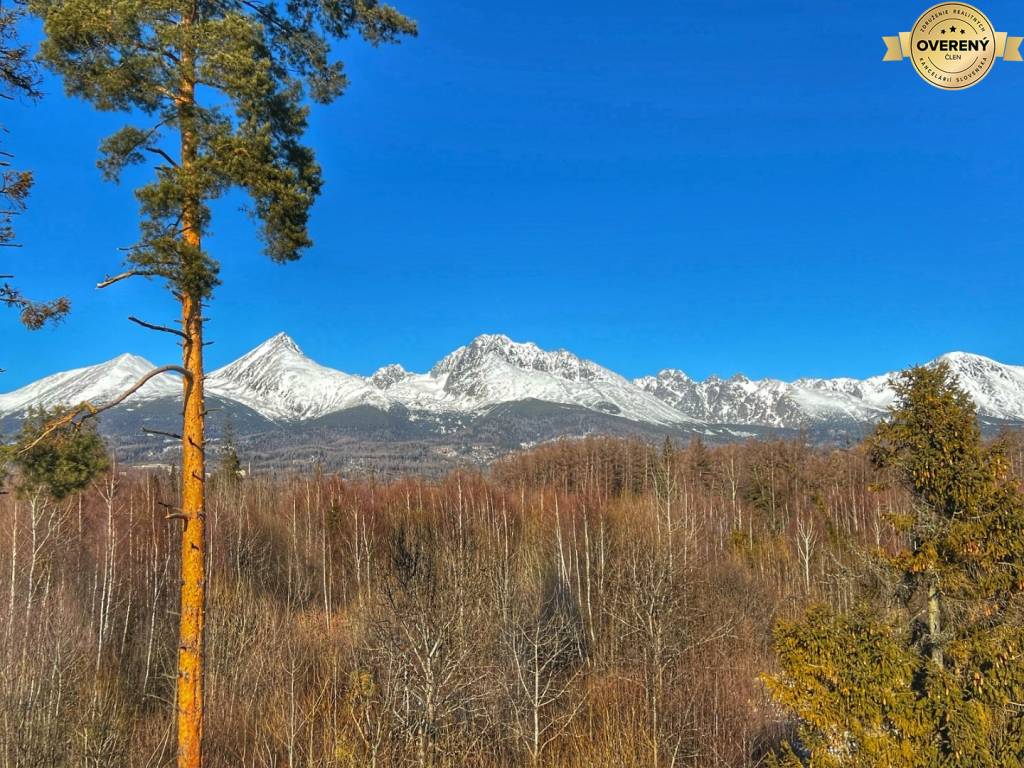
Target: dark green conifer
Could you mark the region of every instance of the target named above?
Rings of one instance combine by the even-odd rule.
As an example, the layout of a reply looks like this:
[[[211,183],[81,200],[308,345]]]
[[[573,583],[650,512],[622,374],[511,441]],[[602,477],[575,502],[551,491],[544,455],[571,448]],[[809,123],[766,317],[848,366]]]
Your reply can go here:
[[[230,485],[236,483],[243,477],[243,471],[237,448],[234,429],[232,421],[228,420],[225,424],[219,448],[219,461],[216,476],[220,482]]]
[[[96,476],[109,468],[109,456],[105,442],[98,433],[94,421],[87,421],[57,430],[51,430],[50,426],[66,413],[66,409],[34,410],[23,422],[17,440],[4,449],[17,475],[17,488],[20,493],[29,494],[42,490],[57,501],[85,488]]]
[[[858,611],[845,617],[822,607],[777,628],[776,645],[783,672],[767,682],[777,701],[798,717],[801,743],[781,757],[783,764],[835,768],[940,768],[1015,768],[1024,764],[1024,609],[1024,499],[999,445],[984,445],[971,398],[957,386],[946,364],[909,369],[894,381],[897,399],[890,417],[880,425],[869,442],[870,457],[886,478],[905,487],[913,501],[909,513],[891,516],[903,545],[878,556],[879,564],[896,588],[888,600],[867,601]]]

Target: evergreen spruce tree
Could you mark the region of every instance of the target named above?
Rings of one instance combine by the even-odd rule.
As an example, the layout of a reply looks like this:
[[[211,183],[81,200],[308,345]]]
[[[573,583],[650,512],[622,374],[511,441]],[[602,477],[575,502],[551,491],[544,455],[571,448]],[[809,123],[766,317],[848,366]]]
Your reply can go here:
[[[178,766],[194,768],[202,763],[205,590],[205,427],[203,341],[204,308],[218,282],[218,264],[202,246],[211,218],[209,202],[236,187],[247,193],[269,257],[281,263],[297,259],[310,242],[307,226],[309,210],[321,187],[321,174],[311,150],[301,143],[307,117],[306,97],[324,104],[339,96],[347,83],[341,64],[331,60],[330,41],[356,34],[375,46],[416,32],[414,23],[389,6],[366,0],[29,0],[29,8],[44,21],[43,61],[62,77],[68,94],[89,100],[98,110],[130,112],[134,122],[107,138],[101,146],[100,170],[107,179],[117,180],[126,166],[155,159],[155,181],[135,191],[141,210],[141,237],[128,255],[128,270],[102,282],[101,288],[135,275],[163,280],[180,305],[181,329],[157,328],[180,336],[185,377],[182,440],[182,576],[177,693]]]
[[[796,715],[800,724],[799,744],[781,757],[782,764],[793,766],[879,768],[1017,768],[1024,763],[1024,499],[999,445],[984,445],[970,397],[957,387],[946,364],[908,370],[895,381],[897,400],[891,416],[879,426],[868,444],[872,460],[887,477],[905,486],[913,502],[910,513],[891,517],[904,543],[896,551],[878,554],[879,565],[896,586],[890,600],[871,600],[867,593],[862,607],[848,616],[823,608],[814,609],[800,620],[779,624],[775,643],[783,672],[767,682],[776,700]]]
[[[221,482],[228,485],[236,484],[243,476],[243,470],[238,454],[233,423],[230,419],[225,422],[219,450],[219,460],[215,476]]]

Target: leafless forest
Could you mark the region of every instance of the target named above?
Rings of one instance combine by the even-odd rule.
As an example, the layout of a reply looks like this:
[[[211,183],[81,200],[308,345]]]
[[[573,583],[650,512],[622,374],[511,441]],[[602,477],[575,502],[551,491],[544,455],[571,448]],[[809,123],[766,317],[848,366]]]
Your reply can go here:
[[[772,625],[815,601],[845,607],[864,577],[869,552],[892,542],[885,515],[909,503],[872,471],[861,449],[819,451],[791,441],[730,446],[656,446],[636,441],[592,439],[555,444],[504,460],[486,474],[454,474],[441,481],[361,482],[316,473],[284,477],[215,476],[207,516],[210,534],[207,757],[210,766],[755,766],[789,729],[767,698],[759,677],[773,669]],[[83,493],[57,503],[41,493],[0,496],[0,719],[0,767],[161,766],[172,764],[179,522],[168,505],[179,496],[173,476],[114,469]],[[1011,451],[1019,477],[1020,448]]]

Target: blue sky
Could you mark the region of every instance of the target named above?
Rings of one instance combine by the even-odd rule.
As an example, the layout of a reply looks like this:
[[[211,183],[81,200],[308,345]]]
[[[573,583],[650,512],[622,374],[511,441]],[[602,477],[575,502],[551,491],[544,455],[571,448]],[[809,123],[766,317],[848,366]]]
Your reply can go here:
[[[326,186],[313,214],[314,248],[298,263],[278,267],[264,258],[237,196],[218,204],[209,249],[223,264],[223,283],[209,312],[210,366],[222,365],[278,331],[288,331],[315,360],[351,372],[368,373],[391,361],[419,371],[479,333],[495,332],[577,352],[632,377],[674,366],[700,378],[712,373],[783,377],[878,374],[958,348],[1024,364],[1021,249],[1024,64],[998,62],[985,83],[962,93],[941,92],[921,82],[908,62],[882,64],[882,36],[908,30],[927,3],[880,0],[649,2],[643,5],[597,0],[489,2],[407,0],[398,5],[420,22],[420,38],[376,51],[351,41],[339,49],[353,84],[341,101],[313,113],[309,138],[324,168]],[[48,78],[42,103],[2,105],[7,147],[37,174],[37,189],[19,226],[24,248],[4,254],[26,292],[70,294],[75,312],[62,326],[32,334],[19,329],[12,312],[1,313],[3,391],[48,373],[135,351],[158,363],[174,361],[174,343],[125,322],[128,313],[165,323],[177,317],[173,301],[155,284],[128,282],[98,293],[92,285],[119,267],[119,248],[134,242],[137,210],[130,186],[103,183],[94,164],[100,139],[127,120],[64,97],[59,82]],[[982,6],[998,29],[1024,36],[1024,5],[994,0]]]

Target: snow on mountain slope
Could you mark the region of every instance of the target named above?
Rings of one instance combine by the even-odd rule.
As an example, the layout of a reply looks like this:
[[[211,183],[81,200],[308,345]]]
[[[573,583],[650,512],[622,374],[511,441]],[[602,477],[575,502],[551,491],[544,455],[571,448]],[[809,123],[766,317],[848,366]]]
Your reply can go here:
[[[295,342],[283,332],[269,339],[239,359],[207,376],[206,385],[208,393],[236,401],[251,408],[269,419],[290,421],[310,419],[358,405],[369,404],[386,408],[389,403],[368,380],[322,366],[305,356]]]
[[[303,421],[364,404],[386,409],[398,404],[414,412],[470,414],[485,411],[499,404],[532,399],[578,406],[638,421],[662,424],[688,423],[689,419],[615,373],[565,351],[546,352],[535,345],[516,343],[504,336],[481,336],[445,357],[429,373],[413,374],[398,365],[389,365],[366,378],[327,368],[306,357],[292,339],[282,333],[273,337],[240,358],[206,376],[206,393],[240,403],[275,421]],[[101,401],[122,390],[153,366],[140,358],[125,355],[107,364],[56,375],[0,398],[0,415],[22,409],[28,405],[78,401],[87,397]],[[146,396],[179,395],[180,384],[164,382],[147,385]]]
[[[427,373],[410,373],[399,365],[385,366],[369,377],[351,375],[322,366],[307,357],[287,334],[278,334],[232,363],[207,375],[207,393],[243,404],[271,420],[287,422],[308,420],[364,404],[387,410],[399,405],[409,410],[414,420],[449,414],[476,416],[504,403],[533,400],[572,405],[645,423],[676,426],[728,424],[791,429],[878,421],[894,401],[888,375],[859,380],[850,378],[782,380],[752,380],[741,375],[695,381],[679,370],[670,370],[631,382],[609,370],[564,350],[546,351],[531,343],[518,343],[502,335],[482,335],[444,357]],[[60,373],[0,396],[0,416],[21,414],[30,406],[110,401],[154,367],[145,358],[124,355],[102,364]],[[977,403],[981,417],[1024,422],[1024,367],[1004,365],[982,356],[956,352],[938,358],[950,366],[962,386]],[[181,394],[180,378],[161,375],[133,396],[133,402]]]
[[[664,424],[686,423],[690,419],[636,387],[619,375],[565,351],[547,352],[532,344],[515,342],[501,335],[483,335],[445,357],[427,373],[410,373],[399,365],[386,366],[367,378],[345,374],[322,366],[307,358],[290,338],[280,333],[233,363],[211,374],[207,380],[207,391],[245,404],[269,418],[288,420],[307,419],[365,404],[385,409],[396,404],[415,412],[470,413],[488,409],[498,404],[531,399],[578,406],[639,421]]]
[[[410,408],[429,410],[475,411],[492,407],[498,404],[532,399],[555,403],[575,405],[637,421],[662,424],[678,424],[692,421],[674,409],[636,387],[618,374],[564,350],[548,352],[531,343],[517,343],[503,335],[481,335],[468,344],[452,352],[436,364],[428,374],[399,376],[384,388],[388,395]]]
[[[894,393],[888,384],[891,373],[862,380],[847,378],[825,379],[800,379],[792,384],[791,396],[807,419],[800,424],[840,421],[873,422],[883,417],[894,402]]]
[[[413,375],[408,372],[399,364],[391,364],[381,368],[370,377],[370,382],[379,389],[384,390],[398,383],[406,380]]]
[[[681,371],[671,369],[660,372],[657,376],[637,379],[634,384],[688,416],[705,422],[775,426],[786,426],[800,415],[800,407],[791,399],[786,383],[772,380],[753,381],[739,374],[724,380],[714,375],[703,381],[695,381]]]
[[[1019,420],[1024,418],[1024,367],[1005,365],[983,356],[961,352],[952,352],[938,358],[947,363],[957,377],[962,388],[970,395],[977,405],[982,415],[999,419]]]
[[[711,423],[752,425],[794,429],[835,422],[872,422],[883,416],[892,399],[892,392],[883,384],[887,377],[880,377],[862,382],[852,379],[802,379],[795,382],[785,382],[772,379],[752,380],[740,375],[724,380],[713,376],[703,381],[692,380],[680,371],[666,370],[653,377],[637,378],[636,385],[693,418]]]
[[[122,393],[155,367],[149,360],[131,354],[125,354],[104,363],[54,374],[7,394],[0,394],[0,415],[20,414],[32,407],[50,408],[59,405],[74,405],[86,401],[99,405],[109,402]],[[164,374],[151,379],[132,397],[138,400],[147,400],[182,393],[182,384],[177,376]]]
[[[892,373],[861,380],[849,378],[821,379],[806,378],[788,383],[771,379],[751,380],[739,375],[724,381],[714,376],[702,381],[694,381],[678,370],[665,370],[655,376],[637,379],[634,384],[690,417],[714,423],[727,423],[789,428],[800,428],[839,422],[871,423],[883,417],[894,401],[894,393],[888,383]],[[945,355],[932,362],[944,361],[949,364],[961,387],[971,395],[978,407],[979,415],[989,418],[1024,421],[1024,367],[1004,365],[985,357],[958,352]]]

